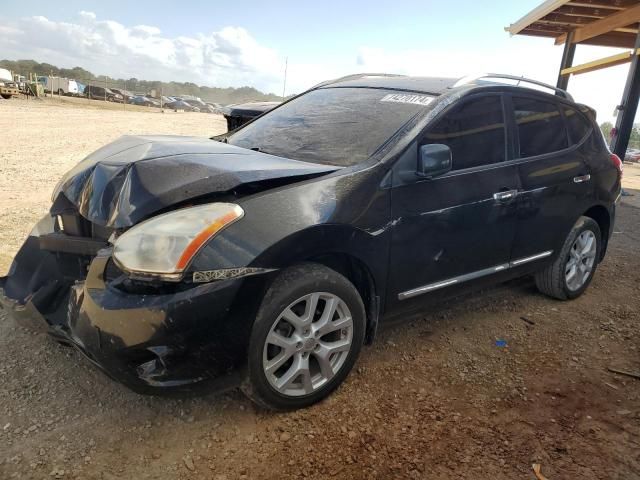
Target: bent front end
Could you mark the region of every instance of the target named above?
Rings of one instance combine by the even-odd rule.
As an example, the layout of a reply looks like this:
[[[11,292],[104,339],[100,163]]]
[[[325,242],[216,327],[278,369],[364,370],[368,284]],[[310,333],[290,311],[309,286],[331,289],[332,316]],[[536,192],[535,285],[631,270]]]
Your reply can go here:
[[[255,277],[226,279],[207,283],[162,283],[136,282],[123,273],[114,263],[111,246],[102,239],[69,235],[59,230],[53,217],[48,215],[36,225],[12,263],[8,276],[0,278],[0,303],[19,324],[46,330],[60,341],[72,345],[112,378],[141,393],[152,393],[162,391],[191,391],[197,389],[222,389],[237,385],[238,371],[246,357],[252,302],[243,296],[244,287],[262,280]]]

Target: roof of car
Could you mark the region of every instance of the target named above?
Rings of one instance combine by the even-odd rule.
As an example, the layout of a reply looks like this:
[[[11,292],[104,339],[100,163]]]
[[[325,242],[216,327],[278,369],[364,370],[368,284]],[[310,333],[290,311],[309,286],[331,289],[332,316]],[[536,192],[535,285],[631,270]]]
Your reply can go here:
[[[439,95],[457,87],[476,87],[497,85],[531,90],[531,86],[538,93],[542,87],[549,94],[556,94],[561,97],[573,101],[572,97],[565,91],[553,86],[531,79],[509,75],[492,73],[475,76],[458,78],[409,76],[389,74],[356,74],[320,83],[315,88],[347,87],[366,88],[377,88],[424,93]]]
[[[379,74],[365,74],[350,76],[322,83],[317,87],[359,87],[380,88],[411,91],[429,93],[438,95],[443,93],[448,89],[454,86],[459,79],[457,78],[435,77],[425,77]]]

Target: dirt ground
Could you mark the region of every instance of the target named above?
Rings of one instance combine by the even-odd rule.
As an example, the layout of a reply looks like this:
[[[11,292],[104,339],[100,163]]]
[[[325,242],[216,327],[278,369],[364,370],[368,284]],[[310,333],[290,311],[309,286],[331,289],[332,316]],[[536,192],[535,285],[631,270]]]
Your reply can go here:
[[[71,349],[57,345],[48,337],[19,327],[0,310],[0,478],[157,479],[273,479],[304,478],[389,479],[535,479],[531,465],[539,462],[547,479],[640,479],[640,380],[608,372],[608,366],[640,373],[640,296],[640,167],[626,166],[626,183],[634,197],[624,197],[608,254],[587,293],[573,302],[556,302],[537,293],[529,280],[514,282],[449,303],[400,324],[383,328],[373,346],[365,348],[352,374],[336,393],[317,406],[285,415],[259,411],[238,392],[184,399],[139,396],[108,379]],[[34,222],[48,209],[49,195],[60,175],[89,152],[124,133],[166,133],[208,135],[224,130],[221,117],[201,114],[171,114],[110,111],[69,106],[0,102],[0,272],[5,269]],[[507,341],[504,347],[497,346],[496,340]]]

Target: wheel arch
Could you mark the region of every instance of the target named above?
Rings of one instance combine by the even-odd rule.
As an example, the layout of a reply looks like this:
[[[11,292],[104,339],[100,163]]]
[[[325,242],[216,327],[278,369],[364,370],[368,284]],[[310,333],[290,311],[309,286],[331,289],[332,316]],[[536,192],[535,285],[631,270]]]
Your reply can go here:
[[[312,256],[305,260],[323,265],[339,273],[349,280],[356,288],[362,299],[365,308],[366,318],[365,344],[369,344],[373,343],[377,329],[380,312],[380,296],[376,286],[375,280],[368,266],[361,260],[356,257],[344,252],[326,252],[321,254]]]
[[[276,267],[280,270],[304,262],[314,262],[325,266],[345,276],[355,287],[362,298],[365,309],[367,324],[365,343],[371,344],[375,336],[379,318],[384,309],[384,293],[386,279],[388,239],[381,236],[374,236],[362,230],[346,225],[332,224],[334,225],[318,225],[297,232],[278,241],[252,260],[249,265]]]
[[[594,205],[584,212],[582,216],[588,217],[594,220],[598,225],[600,229],[602,237],[602,246],[599,261],[601,261],[604,257],[607,249],[611,227],[611,216],[609,210],[605,207],[601,205]]]

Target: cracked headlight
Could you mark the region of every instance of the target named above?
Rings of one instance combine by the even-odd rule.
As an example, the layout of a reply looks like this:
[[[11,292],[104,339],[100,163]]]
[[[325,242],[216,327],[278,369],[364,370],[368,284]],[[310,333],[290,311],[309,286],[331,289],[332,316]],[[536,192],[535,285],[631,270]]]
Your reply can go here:
[[[227,226],[242,218],[244,211],[239,205],[228,203],[213,203],[177,210],[154,217],[133,227],[118,237],[114,244],[113,258],[116,264],[123,270],[134,275],[156,277],[176,281],[181,279],[183,273],[202,246]]]

